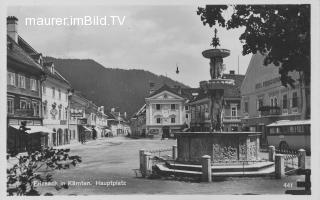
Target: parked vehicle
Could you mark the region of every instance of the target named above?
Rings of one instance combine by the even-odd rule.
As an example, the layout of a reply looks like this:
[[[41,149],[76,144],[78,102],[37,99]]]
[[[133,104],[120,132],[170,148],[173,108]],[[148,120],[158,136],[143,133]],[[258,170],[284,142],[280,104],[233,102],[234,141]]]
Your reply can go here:
[[[297,150],[302,148],[306,150],[308,152],[310,152],[310,133],[311,121],[309,120],[281,120],[270,124],[266,126],[267,128],[267,139],[268,145],[272,145],[281,150],[292,149]]]

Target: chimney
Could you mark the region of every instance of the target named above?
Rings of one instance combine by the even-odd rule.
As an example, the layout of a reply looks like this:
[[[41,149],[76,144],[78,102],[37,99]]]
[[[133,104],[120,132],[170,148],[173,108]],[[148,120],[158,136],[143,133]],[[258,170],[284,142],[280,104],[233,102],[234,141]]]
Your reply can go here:
[[[101,106],[101,111],[104,115],[104,106]]]
[[[234,70],[230,70],[229,74],[231,75],[235,75],[235,71]]]
[[[14,16],[8,16],[7,19],[7,33],[17,44],[18,42],[18,19]]]

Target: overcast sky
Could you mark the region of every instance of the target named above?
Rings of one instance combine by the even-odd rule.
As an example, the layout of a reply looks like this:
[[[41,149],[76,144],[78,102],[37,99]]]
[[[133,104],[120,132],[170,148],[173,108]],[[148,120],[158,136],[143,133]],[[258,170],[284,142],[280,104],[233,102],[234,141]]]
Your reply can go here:
[[[23,38],[34,48],[39,52],[46,56],[50,56],[62,58],[70,58],[93,59],[108,68],[139,69],[147,70],[159,75],[165,75],[193,87],[198,87],[201,80],[206,80],[210,79],[209,68],[209,61],[202,56],[201,52],[206,49],[210,48],[210,43],[214,33],[214,29],[207,26],[203,26],[199,16],[196,14],[197,6],[175,6],[117,6],[75,7],[77,6],[63,7],[38,7],[34,6],[24,7],[8,7],[8,15],[15,15],[19,20],[18,34]],[[111,19],[109,16],[118,16],[122,19],[125,15],[125,20],[123,25],[107,26],[25,26],[25,17],[44,17],[48,18],[53,17],[72,17],[97,16],[101,17],[106,16]],[[238,38],[243,30],[237,30],[227,31],[218,27],[218,37],[220,38],[221,48],[231,49],[231,56],[227,57],[224,61],[226,65],[226,72],[233,70],[238,71],[238,56],[240,56],[240,74],[244,74],[250,60],[251,55],[243,57],[241,53],[242,49],[242,45]],[[179,65],[180,73],[176,74],[176,65]]]

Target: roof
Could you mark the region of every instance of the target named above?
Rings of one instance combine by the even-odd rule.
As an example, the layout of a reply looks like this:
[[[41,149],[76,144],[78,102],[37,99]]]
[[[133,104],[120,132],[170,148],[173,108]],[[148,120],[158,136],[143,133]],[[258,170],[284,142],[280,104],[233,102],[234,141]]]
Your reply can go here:
[[[224,93],[224,97],[241,97],[241,93],[240,91],[241,85],[245,77],[245,75],[235,74],[224,74],[223,77],[225,77],[227,79],[232,79],[236,82],[235,83],[234,85],[226,86],[226,89]]]
[[[241,98],[240,88],[243,80],[244,80],[245,76],[246,75],[234,74],[223,74],[223,78],[228,79],[232,79],[236,82],[235,83],[234,85],[226,85],[225,87],[224,94],[224,98]],[[208,97],[204,90],[201,90],[199,87],[198,92],[199,93],[198,96],[194,99],[190,101],[192,102],[197,101]]]
[[[299,125],[310,125],[311,123],[311,121],[309,120],[281,120],[277,121],[266,126],[269,127],[284,126]]]
[[[179,86],[173,87],[171,87],[166,84],[164,84],[164,85],[149,95],[148,98],[158,94],[164,91],[168,91],[176,95],[186,99],[191,99],[193,98],[192,93],[197,92],[199,92],[199,88],[183,88]]]
[[[166,84],[165,84],[157,90],[150,94],[148,97],[151,97],[156,95],[164,91],[168,91],[172,93],[181,97],[183,97],[182,95],[177,92],[177,91],[170,87]]]
[[[9,36],[7,34],[7,45],[9,45],[11,46],[7,48],[7,57],[12,59],[16,61],[34,68],[35,69],[42,70],[42,66],[36,62],[35,62],[33,58]]]
[[[46,62],[42,65],[44,65],[43,69],[46,75],[47,75],[55,79],[63,82],[69,85],[70,86],[71,84],[58,72],[56,68],[54,68],[54,73],[50,73],[52,72],[47,68],[55,64],[52,63],[54,62]]]
[[[127,122],[123,115],[120,114],[120,112],[108,112],[107,114],[109,117],[109,119],[113,119],[117,121],[121,120],[119,121],[123,122]]]

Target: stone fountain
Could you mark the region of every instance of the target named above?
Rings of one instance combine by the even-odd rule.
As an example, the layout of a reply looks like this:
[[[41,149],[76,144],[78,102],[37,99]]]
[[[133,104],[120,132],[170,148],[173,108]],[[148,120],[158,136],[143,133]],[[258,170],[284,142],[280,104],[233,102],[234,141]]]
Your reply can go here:
[[[202,52],[202,54],[205,58],[210,59],[210,70],[211,80],[200,82],[200,88],[204,90],[210,100],[210,112],[209,112],[211,124],[211,132],[182,132],[174,133],[177,139],[178,153],[177,161],[184,163],[194,163],[196,164],[201,162],[201,157],[205,155],[210,155],[213,162],[224,162],[249,161],[258,160],[259,144],[259,137],[260,133],[256,132],[223,132],[223,122],[224,100],[224,90],[227,86],[235,84],[233,79],[225,79],[222,74],[224,69],[223,58],[230,56],[230,50],[219,48],[219,39],[217,36],[217,31],[215,28],[215,34],[211,44],[215,48],[208,49]]]
[[[224,58],[230,55],[230,50],[224,49],[218,49],[217,46],[220,46],[219,39],[217,36],[217,29],[215,29],[215,35],[213,39],[211,44],[215,49],[209,49],[202,52],[202,55],[206,58],[210,59],[210,70],[211,80],[207,81],[201,81],[200,86],[207,94],[210,100],[210,111],[211,131],[223,131],[223,120],[224,100],[223,96],[224,94],[224,90],[226,86],[235,84],[233,79],[222,79],[222,75],[224,69],[223,58]]]

